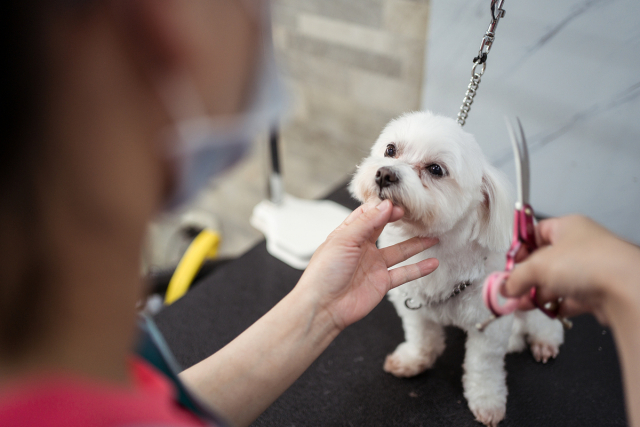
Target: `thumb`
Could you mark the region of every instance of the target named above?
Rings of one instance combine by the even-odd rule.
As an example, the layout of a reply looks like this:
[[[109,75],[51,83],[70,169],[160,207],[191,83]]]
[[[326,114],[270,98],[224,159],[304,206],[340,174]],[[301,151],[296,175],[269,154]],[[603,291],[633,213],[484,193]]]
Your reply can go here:
[[[344,227],[343,231],[348,239],[357,244],[360,244],[370,239],[377,231],[381,229],[390,221],[393,210],[393,205],[389,200],[385,200],[376,206],[367,210],[356,218],[349,224]]]
[[[539,250],[522,263],[517,264],[509,276],[505,285],[504,291],[506,296],[515,297],[525,295],[532,287],[540,285],[543,281],[543,272],[539,267],[539,255],[541,250]]]

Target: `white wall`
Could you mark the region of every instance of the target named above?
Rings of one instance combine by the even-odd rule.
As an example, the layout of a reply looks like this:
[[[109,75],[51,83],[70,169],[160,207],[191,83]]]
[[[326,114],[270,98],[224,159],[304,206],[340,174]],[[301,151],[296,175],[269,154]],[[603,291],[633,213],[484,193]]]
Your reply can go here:
[[[500,22],[484,76],[464,129],[474,134],[491,161],[508,174],[515,184],[513,158],[503,116],[520,116],[527,135],[531,156],[532,205],[538,212],[553,216],[577,212],[588,215],[631,241],[640,243],[640,0],[504,0],[506,15]],[[489,0],[432,0],[422,103],[423,108],[456,117],[470,77],[471,64],[490,19]]]

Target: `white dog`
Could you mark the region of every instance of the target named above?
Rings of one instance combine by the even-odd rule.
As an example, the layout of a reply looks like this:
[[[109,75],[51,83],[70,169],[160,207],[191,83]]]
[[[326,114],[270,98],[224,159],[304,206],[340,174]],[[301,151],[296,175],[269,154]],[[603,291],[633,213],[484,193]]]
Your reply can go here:
[[[412,263],[431,257],[437,258],[440,264],[435,273],[392,290],[388,294],[402,320],[406,338],[385,361],[384,370],[398,377],[412,377],[431,367],[445,348],[444,325],[453,325],[465,330],[467,335],[463,382],[464,394],[476,419],[489,426],[496,426],[505,416],[507,391],[504,358],[507,352],[523,350],[527,341],[536,360],[545,362],[556,355],[563,340],[563,330],[560,322],[548,318],[538,310],[502,317],[495,321],[482,333],[474,325],[487,319],[491,314],[482,302],[481,288],[485,277],[493,271],[503,269],[512,231],[513,204],[504,176],[488,163],[474,137],[465,131],[452,119],[426,112],[416,112],[403,115],[388,124],[372,148],[370,156],[361,163],[350,185],[350,192],[361,201],[388,199],[406,211],[403,219],[386,227],[378,242],[383,248],[415,236],[427,236],[440,238],[437,245],[406,261]]]

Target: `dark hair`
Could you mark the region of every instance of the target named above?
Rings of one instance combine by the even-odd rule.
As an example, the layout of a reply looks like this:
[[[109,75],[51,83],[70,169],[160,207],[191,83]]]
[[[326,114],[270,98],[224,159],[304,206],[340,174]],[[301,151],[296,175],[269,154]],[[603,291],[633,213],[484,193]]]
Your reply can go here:
[[[43,105],[37,101],[44,94],[46,87],[44,44],[44,34],[46,0],[2,1],[1,12],[2,51],[4,76],[2,83],[2,137],[0,148],[0,357],[15,359],[34,338],[41,322],[40,316],[45,303],[41,265],[38,261],[37,232],[32,226],[38,223],[35,196],[34,173],[41,151],[44,118]]]

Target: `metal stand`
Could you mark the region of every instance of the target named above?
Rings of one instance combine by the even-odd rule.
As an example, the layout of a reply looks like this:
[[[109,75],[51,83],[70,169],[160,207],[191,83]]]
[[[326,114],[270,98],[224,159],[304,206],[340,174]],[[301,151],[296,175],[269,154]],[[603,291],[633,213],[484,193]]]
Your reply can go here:
[[[331,232],[342,223],[352,211],[334,202],[325,200],[309,200],[296,198],[284,192],[278,143],[279,137],[277,129],[272,129],[269,140],[272,170],[269,179],[270,200],[264,200],[254,207],[251,224],[265,235],[267,242],[267,249],[270,254],[296,269],[305,269],[313,254]]]

